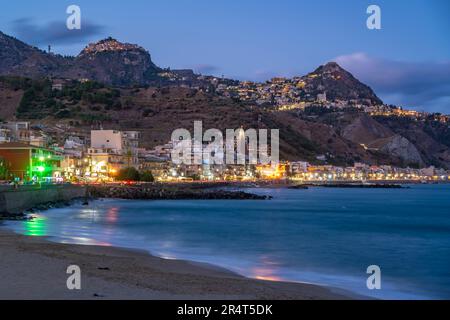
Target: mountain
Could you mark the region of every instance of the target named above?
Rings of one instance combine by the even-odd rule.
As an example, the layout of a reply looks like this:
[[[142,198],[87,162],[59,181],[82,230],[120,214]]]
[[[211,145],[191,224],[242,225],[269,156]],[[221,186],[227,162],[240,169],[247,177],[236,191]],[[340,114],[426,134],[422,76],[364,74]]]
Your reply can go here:
[[[315,97],[319,94],[325,93],[328,100],[333,101],[339,100],[346,101],[352,101],[364,105],[381,105],[382,101],[376,95],[371,88],[357,80],[353,75],[342,68],[336,62],[330,62],[318,68],[313,72],[301,78],[304,84],[303,85],[303,90],[308,94]]]
[[[416,146],[403,136],[397,134],[388,127],[381,124],[366,114],[364,114],[354,119],[354,121],[343,129],[342,136],[350,141],[361,145],[368,150],[374,150],[397,157],[406,163],[411,164],[424,165],[424,162]]]
[[[148,147],[163,144],[170,140],[172,131],[177,128],[192,128],[194,120],[202,120],[205,128],[217,128],[223,130],[231,128],[276,128],[280,130],[280,155],[283,160],[305,160],[315,163],[323,163],[324,155],[327,163],[339,165],[350,165],[356,162],[363,162],[368,164],[423,167],[429,165],[450,169],[450,126],[445,122],[437,121],[433,115],[422,119],[377,115],[372,116],[362,109],[345,107],[359,105],[369,106],[382,105],[381,101],[372,90],[334,62],[327,63],[307,75],[291,79],[275,78],[273,82],[253,84],[208,76],[198,76],[191,70],[178,70],[162,69],[152,62],[150,54],[140,46],[120,42],[110,38],[88,45],[75,57],[64,57],[42,51],[0,32],[0,77],[0,112],[1,120],[24,119],[43,127],[65,126],[67,134],[83,132],[87,134],[93,127],[138,130],[142,132],[142,147]],[[255,100],[270,99],[297,99],[310,102],[312,107],[304,110],[257,106]],[[52,90],[53,82],[43,78],[64,78],[62,90]],[[52,137],[57,141],[64,138],[63,133]],[[225,94],[233,87],[237,94]],[[87,79],[96,81],[67,81],[67,79],[82,80]],[[220,87],[226,92],[217,92]],[[333,104],[341,106],[327,108]]]
[[[150,84],[166,84],[209,85],[190,70],[164,70],[154,64],[148,51],[137,45],[119,42],[111,37],[88,45],[75,57],[65,57],[48,53],[33,47],[0,32],[0,75],[14,75],[34,78],[43,77],[55,77],[73,79],[88,79],[115,86],[128,86]],[[354,102],[366,105],[382,104],[382,102],[369,87],[360,82],[335,62],[330,62],[311,73],[301,78],[304,93],[315,98],[319,94],[325,93],[329,101],[341,100]]]
[[[62,72],[62,75],[67,78],[78,78],[93,79],[99,82],[113,85],[126,86],[132,84],[145,84],[154,78],[161,69],[152,62],[150,54],[143,48],[133,44],[123,43],[111,38],[108,38],[89,45],[74,59],[70,68],[66,71]]]
[[[19,40],[0,32],[0,75],[15,75],[33,78],[49,76],[54,73],[58,73],[61,69],[68,61],[64,57],[49,54],[37,48],[30,46]]]
[[[140,46],[119,42],[111,37],[89,45],[76,57],[65,57],[45,52],[37,48],[28,45],[12,37],[0,32],[0,75],[11,75],[34,78],[49,77],[76,79],[86,79],[93,80],[110,85],[125,86],[146,84],[158,79],[158,74],[161,70],[152,62],[150,54]]]

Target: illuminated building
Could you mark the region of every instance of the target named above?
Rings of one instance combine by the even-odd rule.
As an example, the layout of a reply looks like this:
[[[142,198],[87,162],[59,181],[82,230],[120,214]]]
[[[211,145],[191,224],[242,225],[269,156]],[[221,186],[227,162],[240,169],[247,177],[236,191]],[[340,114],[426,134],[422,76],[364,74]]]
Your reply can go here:
[[[8,143],[0,144],[0,157],[4,159],[5,170],[7,171],[10,178],[18,178],[26,181],[33,180],[41,180],[45,178],[53,178],[61,175],[61,163],[63,157],[48,149],[38,147],[23,143],[15,142],[10,142]]]
[[[84,160],[87,168],[85,171],[85,175],[92,178],[111,178],[120,170],[124,168],[131,167],[139,168],[138,150],[139,132],[135,131],[99,130],[91,130],[91,146],[88,150],[87,156]]]
[[[285,178],[286,176],[286,165],[284,164],[279,164],[277,165],[257,165],[256,168],[256,172],[259,177],[263,179],[278,179]]]

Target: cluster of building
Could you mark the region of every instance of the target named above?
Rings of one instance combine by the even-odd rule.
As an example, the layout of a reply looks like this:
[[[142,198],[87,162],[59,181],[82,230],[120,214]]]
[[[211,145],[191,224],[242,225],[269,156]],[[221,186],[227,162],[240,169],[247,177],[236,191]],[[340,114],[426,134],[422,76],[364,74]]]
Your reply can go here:
[[[88,54],[94,54],[103,52],[116,51],[125,51],[138,49],[139,50],[143,50],[142,48],[136,45],[126,43],[122,43],[110,37],[110,38],[105,39],[98,42],[89,44],[82,52],[81,55]]]
[[[450,123],[450,116],[439,114],[433,114],[411,110],[404,110],[403,108],[384,104],[376,105],[369,101],[353,100],[328,99],[326,90],[323,90],[316,94],[312,94],[305,91],[306,82],[304,77],[298,77],[288,78],[278,77],[262,83],[247,81],[226,84],[216,79],[209,79],[214,86],[216,93],[232,98],[236,98],[242,101],[252,103],[259,105],[269,105],[275,107],[275,110],[282,111],[298,110],[301,111],[311,106],[321,106],[328,109],[332,108],[341,109],[350,107],[359,109],[364,112],[374,115],[404,117],[420,120],[427,119],[431,116],[437,121],[444,123]],[[311,74],[306,77],[315,77],[315,74]],[[329,76],[335,77],[333,74]]]
[[[432,166],[427,168],[420,169],[406,168],[400,168],[387,165],[383,165],[379,166],[360,163],[356,163],[351,167],[341,167],[329,165],[311,165],[306,162],[290,162],[290,178],[293,180],[298,180],[310,182],[323,182],[332,181],[336,182],[355,181],[415,181],[419,182],[440,181],[450,181],[450,171],[446,171],[442,169],[438,169]]]
[[[0,125],[0,180],[9,181],[15,180],[27,183],[42,181],[53,182],[75,181],[84,182],[113,182],[121,169],[132,167],[140,171],[151,171],[157,181],[191,181],[195,180],[246,181],[289,179],[308,182],[381,180],[442,181],[450,180],[450,172],[431,167],[424,169],[398,168],[387,166],[373,166],[357,163],[352,167],[339,167],[328,165],[316,165],[305,162],[282,162],[275,166],[269,165],[242,165],[212,164],[205,160],[200,164],[174,164],[171,158],[174,142],[169,142],[164,145],[157,146],[150,150],[139,147],[140,133],[137,131],[91,130],[89,134],[66,134],[62,141],[58,142],[38,128],[33,127],[27,122],[9,122]]]
[[[438,121],[442,123],[450,123],[450,116],[437,113],[420,112],[413,110],[406,110],[400,107],[382,104],[374,104],[371,100],[357,99],[344,100],[336,99],[329,99],[325,88],[318,87],[317,90],[313,90],[314,94],[306,90],[308,78],[314,79],[317,75],[313,73],[306,76],[299,76],[291,78],[279,77],[273,78],[266,82],[238,81],[211,76],[197,76],[190,70],[165,70],[158,75],[173,82],[177,82],[182,87],[193,89],[204,92],[212,92],[228,98],[238,99],[240,101],[261,106],[267,105],[277,111],[292,111],[290,110],[302,111],[311,106],[318,106],[329,109],[336,109],[355,108],[374,116],[387,116],[411,118],[418,121],[433,118],[434,121]],[[326,74],[335,80],[339,80],[339,75]]]
[[[32,127],[29,122],[8,122],[0,125],[0,180],[30,182],[45,181],[52,182],[75,181],[96,181],[100,179],[112,180],[119,170],[126,167],[134,167],[138,169],[140,164],[138,160],[140,149],[138,148],[139,138],[139,131],[92,130],[89,135],[68,135],[60,144],[52,134],[47,134],[39,128]],[[61,135],[65,132],[52,132]]]
[[[369,115],[376,116],[396,117],[409,118],[418,121],[424,120],[432,118],[433,122],[434,121],[440,122],[445,124],[450,123],[450,116],[438,113],[421,112],[413,110],[406,110],[402,108],[398,107],[380,106],[370,108],[366,111],[371,114]]]
[[[262,83],[257,82],[245,81],[232,85],[219,84],[216,88],[216,92],[227,97],[237,98],[242,101],[255,103],[258,105],[271,105],[276,107],[280,110],[302,109],[311,105],[323,105],[329,108],[333,107],[338,108],[344,108],[350,106],[363,107],[366,105],[371,105],[371,103],[366,103],[362,104],[359,100],[342,101],[334,99],[330,102],[327,98],[327,94],[324,88],[318,88],[319,93],[314,94],[305,89],[307,82],[305,77],[295,77],[291,78],[277,77]],[[306,77],[315,78],[316,74],[311,74]]]

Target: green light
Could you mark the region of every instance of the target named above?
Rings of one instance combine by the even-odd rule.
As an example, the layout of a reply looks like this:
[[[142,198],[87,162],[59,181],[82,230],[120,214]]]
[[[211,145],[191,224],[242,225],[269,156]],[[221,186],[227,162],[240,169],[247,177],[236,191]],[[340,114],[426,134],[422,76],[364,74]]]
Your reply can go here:
[[[46,159],[43,157],[39,157],[40,162],[41,161],[44,161]]]
[[[37,169],[39,172],[44,172],[45,170],[46,169],[42,166],[38,166]]]
[[[32,236],[46,236],[47,230],[47,226],[46,219],[41,217],[37,217],[37,218],[30,220],[25,221],[23,225],[25,230],[25,235]]]

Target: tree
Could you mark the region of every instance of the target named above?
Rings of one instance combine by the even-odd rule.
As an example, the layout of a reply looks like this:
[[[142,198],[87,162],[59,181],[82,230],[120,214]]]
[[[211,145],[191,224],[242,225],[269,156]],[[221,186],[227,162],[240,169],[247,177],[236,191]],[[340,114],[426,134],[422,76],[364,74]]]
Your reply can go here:
[[[140,179],[140,175],[138,171],[134,168],[133,167],[129,167],[127,168],[122,169],[118,172],[117,179],[117,180],[122,181],[127,181],[125,180],[132,181],[139,181]]]
[[[146,182],[154,182],[154,180],[155,180],[153,175],[151,171],[147,170],[147,171],[142,172],[140,176],[140,180]]]

